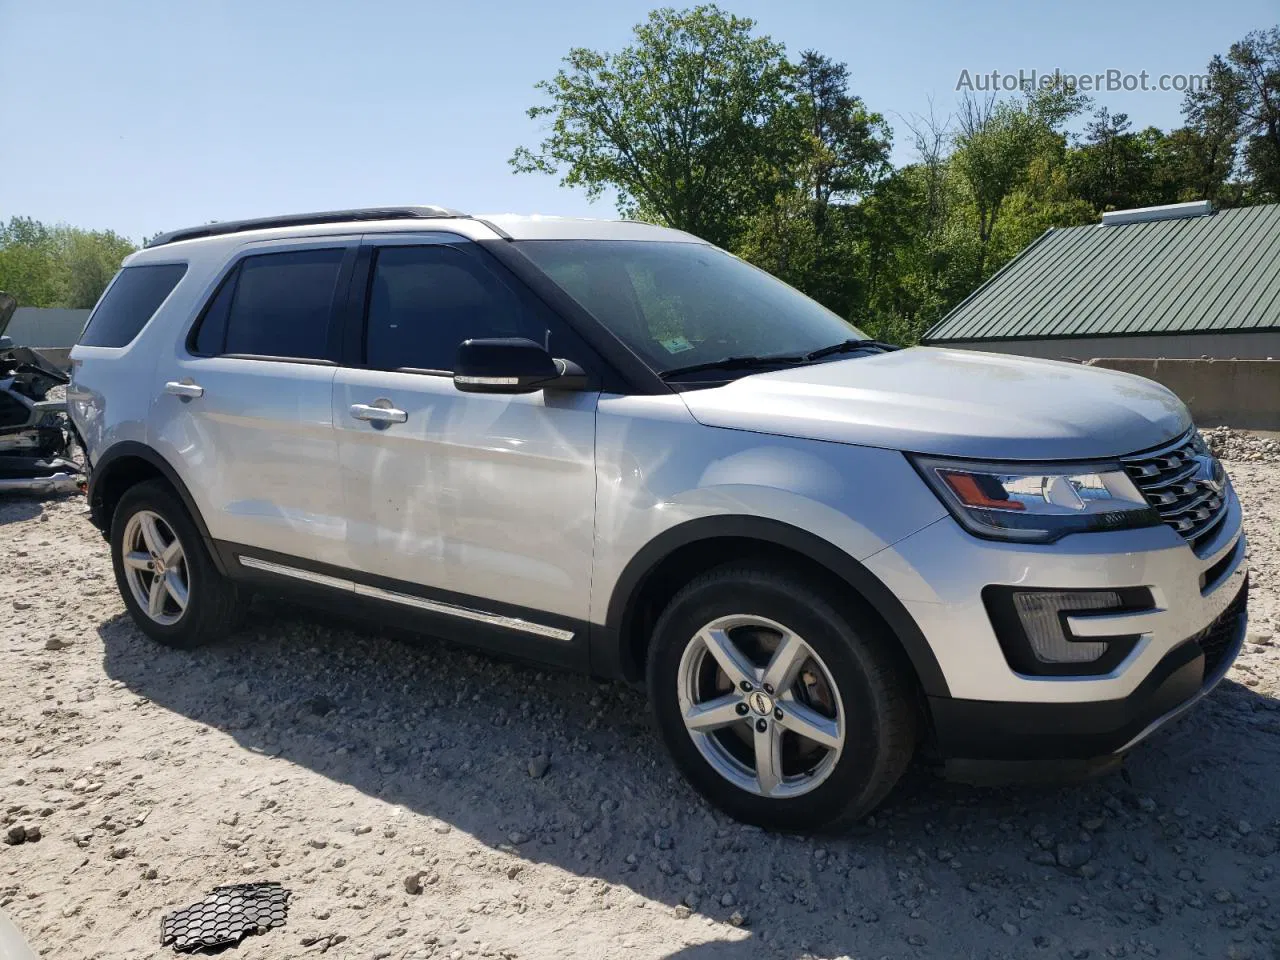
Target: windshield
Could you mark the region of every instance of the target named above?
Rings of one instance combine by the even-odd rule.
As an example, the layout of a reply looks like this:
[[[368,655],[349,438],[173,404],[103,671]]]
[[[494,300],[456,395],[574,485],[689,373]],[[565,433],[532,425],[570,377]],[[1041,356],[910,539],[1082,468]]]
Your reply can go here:
[[[536,240],[519,242],[518,247],[561,287],[659,373],[738,357],[798,357],[849,339],[864,339],[861,331],[780,280],[716,248],[702,244],[677,242],[593,240]]]

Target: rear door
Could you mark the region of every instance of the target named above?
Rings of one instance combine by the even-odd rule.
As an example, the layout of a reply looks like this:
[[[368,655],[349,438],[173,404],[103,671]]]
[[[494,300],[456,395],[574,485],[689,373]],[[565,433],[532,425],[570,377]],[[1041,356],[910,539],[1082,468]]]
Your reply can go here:
[[[360,238],[327,237],[319,239],[275,241],[246,246],[224,272],[189,336],[158,364],[153,445],[179,469],[216,541],[338,564],[345,560],[344,502],[337,472],[338,448],[331,415],[332,387],[341,335],[335,305],[345,293]]]
[[[519,395],[463,394],[452,385],[451,372],[458,345],[467,338],[523,336],[548,345],[552,353],[592,368],[585,349],[548,309],[475,244],[447,234],[366,238],[352,291],[359,304],[349,356],[334,380],[333,415],[337,428],[352,564],[361,572],[422,588],[412,592],[476,612],[517,617],[528,625],[571,625],[550,631],[511,629],[512,639],[566,644],[585,638],[574,624],[587,620],[593,534],[595,413],[599,392],[542,391]],[[370,407],[388,410],[391,419],[368,419]]]

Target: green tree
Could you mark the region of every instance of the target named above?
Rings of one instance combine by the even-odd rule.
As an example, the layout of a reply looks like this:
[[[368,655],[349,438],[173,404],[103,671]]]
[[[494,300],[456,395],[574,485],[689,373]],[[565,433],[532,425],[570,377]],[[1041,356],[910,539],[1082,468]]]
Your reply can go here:
[[[548,98],[529,113],[548,122],[546,136],[536,149],[518,148],[511,161],[516,170],[558,173],[565,185],[584,188],[592,197],[615,191],[622,212],[692,231],[767,269],[878,336],[909,343],[1045,230],[1094,222],[1102,211],[1206,198],[1223,207],[1280,198],[1280,28],[1253,32],[1209,63],[1207,85],[1185,97],[1183,128],[1134,130],[1128,117],[1101,105],[1075,138],[1066,132],[1078,115],[1093,106],[1088,98],[1064,87],[1034,90],[1008,99],[965,97],[956,120],[908,122],[918,159],[895,171],[888,162],[892,130],[850,89],[849,68],[811,49],[789,64],[780,45],[753,33],[753,23],[705,5],[688,11],[658,10],[635,29],[635,42],[614,55],[573,49],[557,76],[537,86]]]
[[[1177,132],[1175,159],[1186,177],[1198,188],[1199,196],[1221,204],[1280,201],[1280,26],[1251,32],[1232,46],[1226,56],[1214,55],[1206,69],[1207,83],[1202,87],[1188,92],[1183,102],[1186,129]]]
[[[48,226],[31,218],[13,217],[0,228],[0,289],[12,294],[22,306],[87,308],[93,306],[125,257],[136,249],[133,243],[111,231],[88,231],[64,225]]]
[[[1244,163],[1253,187],[1262,198],[1280,202],[1280,25],[1266,30],[1253,31],[1229,49],[1228,60],[1235,75],[1240,92],[1240,114],[1243,143]]]
[[[658,9],[634,29],[635,42],[614,54],[573,48],[556,76],[537,85],[548,101],[527,111],[530,117],[550,122],[544,138],[536,148],[518,147],[510,161],[515,171],[559,174],[563,185],[582,188],[593,198],[615,190],[621,213],[651,218],[728,246],[745,218],[773,200],[793,145],[779,135],[778,115],[789,106],[794,72],[780,44],[753,34],[754,23],[706,4],[689,10]]]
[[[866,248],[859,234],[862,224],[855,207],[890,170],[889,155],[892,133],[881,115],[868,110],[863,101],[849,90],[848,68],[814,51],[805,51],[797,62],[790,106],[775,118],[779,137],[793,146],[780,173],[778,190],[771,203],[747,219],[737,241],[737,253],[796,286],[829,307],[848,316],[858,312],[865,302]]]
[[[1244,95],[1238,77],[1221,56],[1215,56],[1209,63],[1206,74],[1208,81],[1202,88],[1190,90],[1184,98],[1183,111],[1186,124],[1174,143],[1174,157],[1183,180],[1191,186],[1192,199],[1205,199],[1220,204],[1236,166],[1239,146],[1239,131],[1244,103]]]
[[[1007,201],[1025,182],[1037,157],[1062,157],[1065,153],[1064,125],[1088,105],[1088,98],[1071,90],[1056,87],[1036,90],[1022,98],[1001,100],[966,95],[961,104],[952,165],[967,189],[977,232],[978,253],[974,277],[975,284],[986,278],[990,257],[990,247]]]
[[[1097,110],[1085,128],[1084,135],[1078,147],[1068,153],[1070,189],[1097,212],[1137,207],[1162,202],[1155,179],[1156,158],[1153,140],[1148,132],[1134,133],[1127,113],[1114,114],[1105,106]]]
[[[931,107],[929,115],[908,122],[918,162],[903,168],[866,205],[871,271],[868,308],[879,337],[914,343],[929,325],[941,316],[945,306],[964,294],[954,287],[967,285],[973,273],[974,251],[971,233],[957,216],[965,197],[948,151],[954,140],[950,117],[939,121]]]
[[[775,197],[774,201],[747,220],[736,240],[735,251],[746,260],[814,296],[813,281],[821,244],[814,222],[812,203],[799,190],[785,190]]]
[[[92,308],[120,266],[123,259],[137,249],[132,242],[110,231],[87,231],[68,229],[61,239],[60,259],[62,264],[60,297],[61,305],[76,308]]]
[[[800,185],[814,204],[818,223],[832,201],[850,201],[865,193],[890,170],[889,157],[892,133],[881,114],[869,111],[861,98],[849,92],[848,67],[811,50],[802,53],[798,64],[795,101],[808,142],[807,149],[800,153]]]
[[[50,306],[57,302],[59,295],[59,282],[55,240],[52,231],[40,222],[27,218],[15,216],[0,227],[0,289],[14,296],[20,306]]]

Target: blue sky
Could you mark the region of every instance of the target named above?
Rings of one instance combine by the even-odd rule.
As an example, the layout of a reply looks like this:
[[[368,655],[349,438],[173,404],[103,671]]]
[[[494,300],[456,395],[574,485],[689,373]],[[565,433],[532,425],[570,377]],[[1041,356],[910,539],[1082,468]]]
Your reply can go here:
[[[618,49],[653,4],[628,0],[451,0],[200,0],[193,2],[0,0],[0,219],[15,214],[117,231],[134,238],[183,225],[274,213],[388,203],[443,203],[473,212],[531,212],[610,216],[611,203],[590,204],[551,177],[511,174],[506,161],[515,146],[537,142],[539,128],[523,114],[535,99],[533,83],[552,74],[569,46]],[[895,0],[725,0],[722,7],[753,19],[792,53],[811,47],[849,64],[855,92],[888,117],[896,132],[895,161],[912,159],[903,116],[952,109],[959,73],[1026,70],[1194,72],[1248,31],[1280,20],[1276,0],[1237,0],[1209,5],[1185,0],[924,3]],[[1112,110],[1128,112],[1136,124],[1177,125],[1181,93],[1101,94]]]

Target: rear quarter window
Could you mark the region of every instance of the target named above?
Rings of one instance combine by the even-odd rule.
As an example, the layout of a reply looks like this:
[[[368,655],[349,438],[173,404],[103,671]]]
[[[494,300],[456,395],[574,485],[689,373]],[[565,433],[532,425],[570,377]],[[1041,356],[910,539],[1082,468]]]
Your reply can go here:
[[[100,347],[124,347],[133,340],[158,309],[187,271],[186,264],[158,264],[125,267],[116,278],[91,316],[79,341],[82,345]]]

